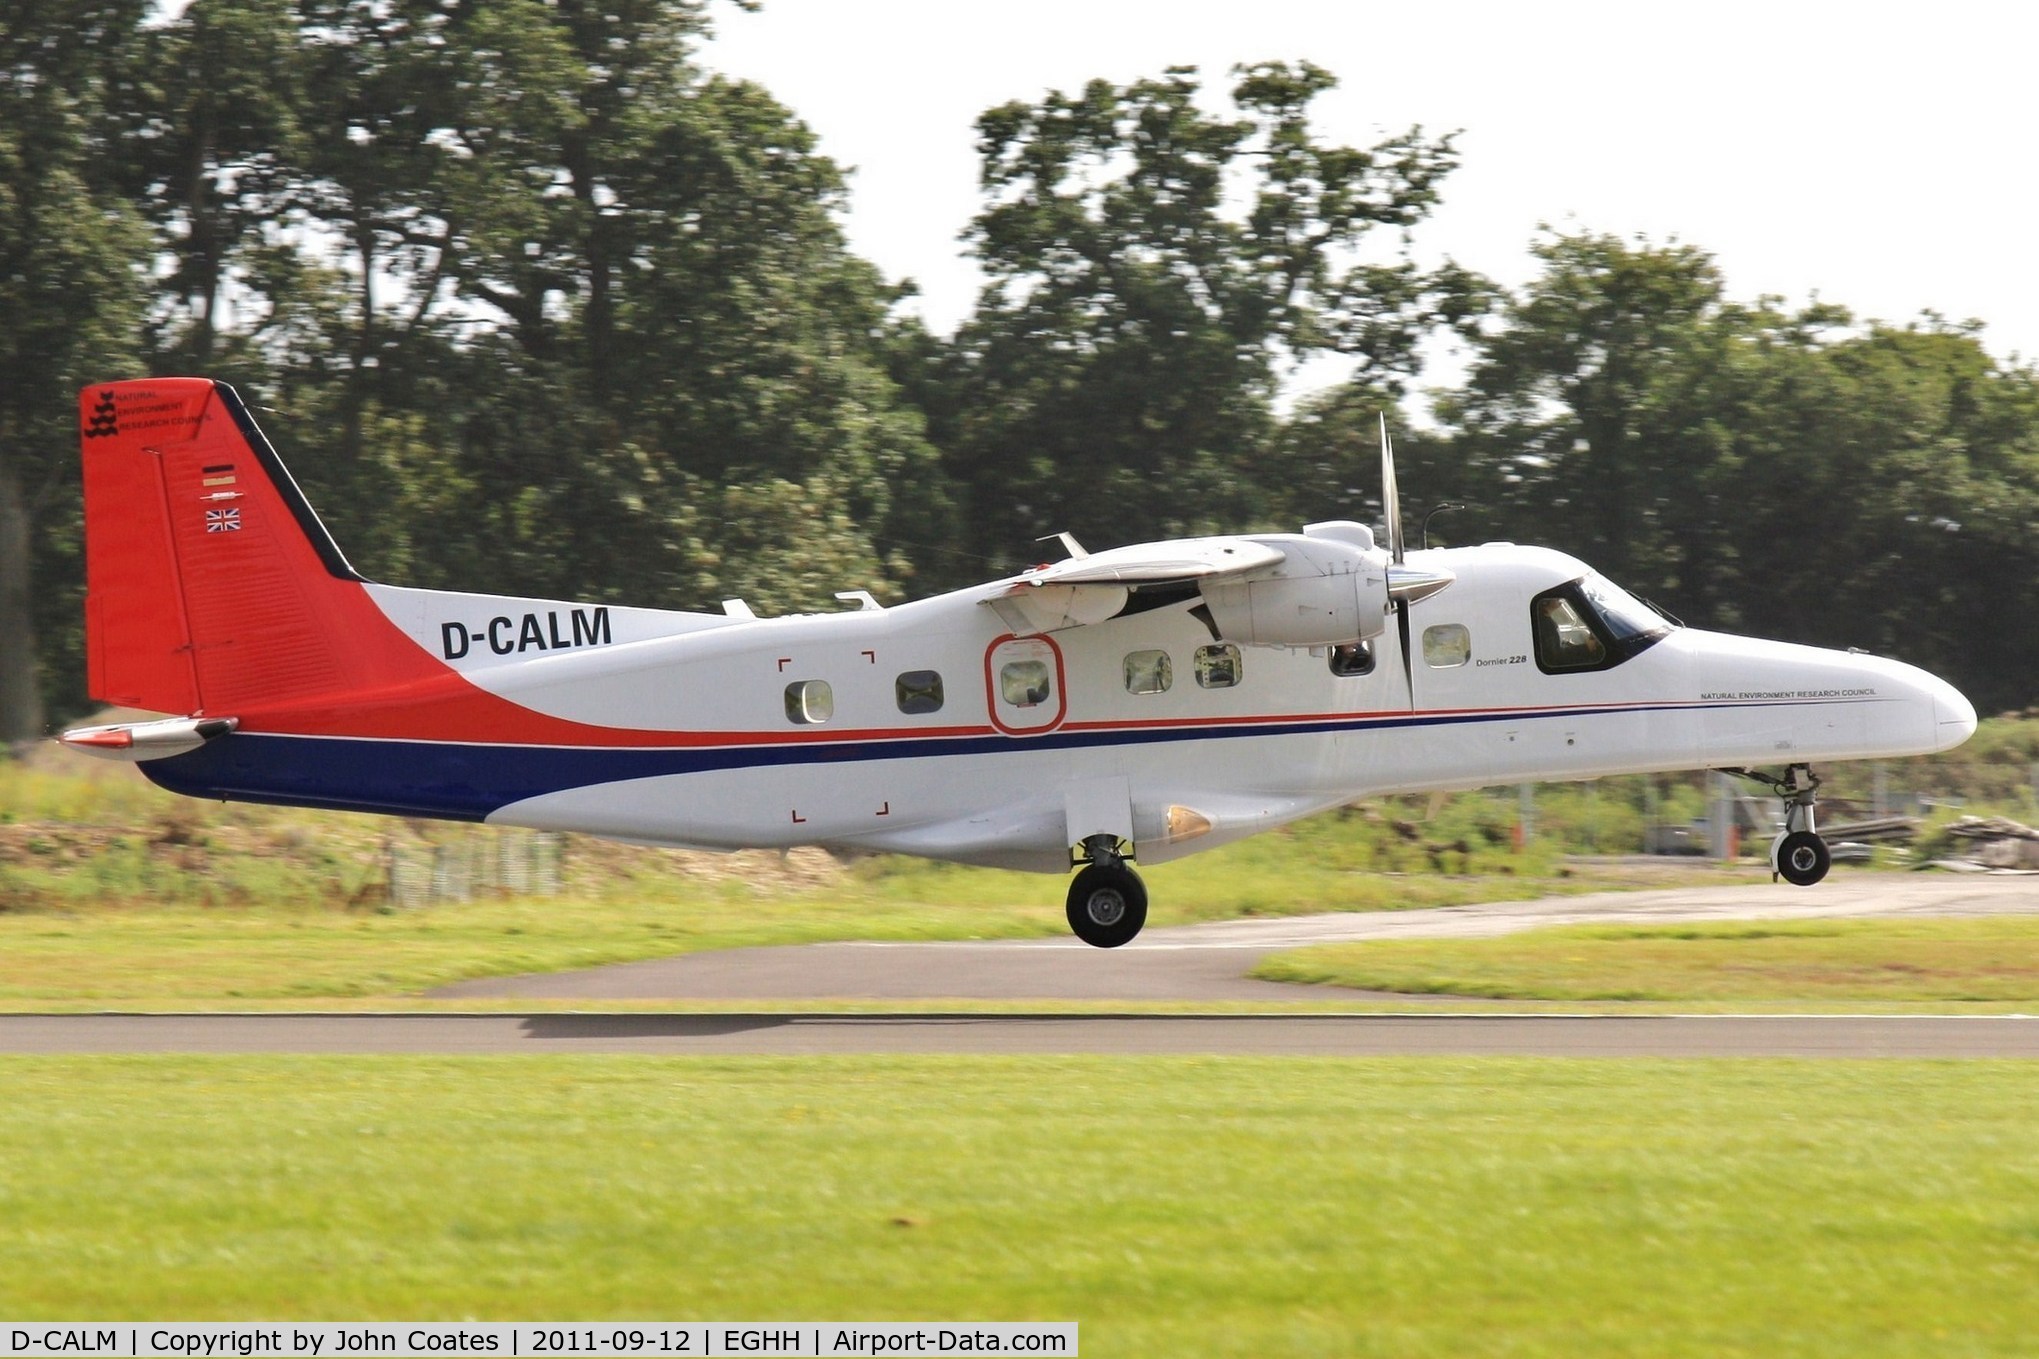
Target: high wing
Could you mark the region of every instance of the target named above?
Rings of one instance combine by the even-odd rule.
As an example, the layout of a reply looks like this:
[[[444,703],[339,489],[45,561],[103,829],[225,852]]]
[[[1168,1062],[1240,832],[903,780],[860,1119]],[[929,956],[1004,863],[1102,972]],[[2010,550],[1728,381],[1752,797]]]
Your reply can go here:
[[[1281,567],[1288,554],[1278,546],[1251,538],[1222,536],[1171,540],[1125,546],[1036,567],[1015,578],[993,584],[980,602],[994,611],[1016,635],[1022,636],[1099,623],[1140,609],[1133,600],[1137,592],[1146,607],[1181,602],[1197,595],[1201,583]]]
[[[1210,628],[1214,638],[1250,645],[1317,646],[1359,641],[1380,634],[1392,601],[1419,599],[1451,583],[1451,573],[1395,564],[1366,527],[1348,520],[1308,525],[1303,533],[1189,538],[1137,544],[1069,558],[987,586],[980,601],[1020,636],[1100,624],[1124,615],[1195,600],[1192,612]]]
[[[1238,536],[1215,536],[1137,544],[1075,557],[1031,570],[1021,578],[1030,585],[1154,584],[1203,580],[1219,576],[1236,575],[1282,564],[1287,555],[1283,549],[1265,540]]]

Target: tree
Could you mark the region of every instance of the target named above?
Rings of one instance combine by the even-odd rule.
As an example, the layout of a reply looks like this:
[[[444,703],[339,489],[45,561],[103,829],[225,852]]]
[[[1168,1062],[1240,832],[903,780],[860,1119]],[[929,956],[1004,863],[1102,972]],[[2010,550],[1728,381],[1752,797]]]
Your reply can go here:
[[[129,39],[140,54],[136,79],[119,90],[112,110],[125,127],[108,171],[154,227],[154,245],[171,264],[159,283],[151,328],[155,365],[163,371],[214,372],[247,366],[287,315],[295,252],[288,235],[302,208],[300,112],[304,91],[297,27],[290,0],[192,0],[173,24],[140,30]]]
[[[889,291],[840,237],[841,177],[804,127],[757,86],[709,77],[691,58],[706,29],[701,1],[196,0],[159,42],[198,73],[154,91],[159,127],[140,139],[147,202],[179,265],[168,285],[158,364],[188,369],[202,355],[258,389],[315,498],[363,567],[427,584],[626,597],[650,604],[701,604],[747,581],[764,608],[823,603],[802,572],[753,569],[766,550],[856,565],[851,583],[885,589],[914,570],[909,544],[942,535],[946,503],[934,454],[883,368]],[[806,499],[834,507],[770,549],[729,522],[734,504],[783,505]],[[235,122],[203,90],[261,82]],[[192,280],[212,280],[232,306],[198,300]],[[211,55],[231,53],[233,73],[210,73]]]
[[[144,8],[142,1],[43,0],[12,6],[0,24],[0,318],[0,359],[8,378],[0,387],[0,675],[0,742],[43,735],[45,705],[65,707],[81,687],[82,552],[76,490],[77,432],[74,400],[78,386],[132,366],[143,303],[137,267],[147,256],[146,236],[104,173],[108,163],[107,94],[127,78],[131,39]]]
[[[341,459],[374,501],[408,485],[358,431],[384,411],[422,411],[449,450],[466,498],[452,535],[401,545],[427,578],[453,584],[487,562],[506,588],[621,595],[652,604],[702,604],[748,581],[763,608],[824,604],[828,592],[780,588],[807,575],[756,571],[753,559],[772,551],[858,564],[852,583],[880,588],[913,570],[904,543],[941,521],[943,503],[934,456],[884,371],[878,338],[889,296],[874,271],[847,252],[837,221],[843,180],[804,127],[758,86],[706,76],[690,57],[705,28],[700,4],[685,0],[475,6],[436,0],[374,6],[301,0],[318,41],[312,60],[324,120],[311,166],[319,216],[354,245],[355,339],[348,354]],[[745,540],[720,501],[783,505],[790,495],[840,507],[774,544]]]
[[[1502,308],[1463,389],[1438,403],[1450,437],[1434,490],[1481,503],[1453,527],[1561,547],[1696,624],[1834,647],[1858,646],[1911,661],[1951,678],[1985,708],[2028,702],[2039,657],[2039,609],[2034,530],[2039,527],[2039,375],[1991,360],[1974,330],[1929,319],[1908,328],[1858,324],[1844,308],[1818,303],[1790,312],[1776,299],[1731,303],[1711,258],[1698,249],[1582,234],[1539,242],[1545,271]],[[1341,406],[1322,404],[1304,414],[1351,434]]]
[[[1318,66],[1272,63],[1235,70],[1232,118],[1201,111],[1193,67],[1122,87],[1094,81],[1079,94],[993,108],[978,120],[983,185],[990,202],[965,236],[991,279],[956,343],[937,425],[953,424],[952,470],[971,490],[971,514],[1008,553],[1051,529],[1109,541],[1242,521],[1261,505],[1253,464],[1271,434],[1276,380],[1286,364],[1319,351],[1349,355],[1364,379],[1392,387],[1415,368],[1415,344],[1435,324],[1465,321],[1483,302],[1478,281],[1454,268],[1425,274],[1403,254],[1376,263],[1375,233],[1406,232],[1435,205],[1440,180],[1456,164],[1450,141],[1411,132],[1364,149],[1323,144],[1309,124],[1310,104],[1336,82]]]
[[[1874,324],[1826,334],[1798,327],[1767,338],[1769,367],[1738,438],[1732,485],[1749,570],[1741,574],[1739,616],[1764,633],[1834,646],[1858,645],[1919,664],[1956,682],[1983,711],[2024,706],[2039,690],[2039,373],[1992,360],[1975,330],[1928,319],[1903,328]]]
[[[1484,491],[1505,487],[1517,505],[1537,507],[1533,540],[1567,548],[1638,590],[1707,600],[1708,552],[1726,535],[1709,475],[1724,453],[1724,431],[1735,423],[1738,342],[1750,333],[1744,312],[1727,304],[1712,257],[1689,246],[1631,246],[1611,236],[1579,235],[1549,237],[1533,246],[1545,271],[1503,309],[1499,328],[1483,342],[1464,391],[1444,398],[1440,414],[1456,431],[1455,454],[1478,473]]]

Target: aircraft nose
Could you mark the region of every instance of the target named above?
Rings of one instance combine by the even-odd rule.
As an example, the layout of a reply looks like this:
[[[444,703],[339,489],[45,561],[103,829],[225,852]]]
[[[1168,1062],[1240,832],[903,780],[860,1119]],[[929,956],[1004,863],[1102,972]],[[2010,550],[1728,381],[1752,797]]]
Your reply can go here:
[[[1976,731],[1977,715],[1971,702],[1951,685],[1935,677],[1932,681],[1932,693],[1936,724],[1936,738],[1935,751],[1944,751],[1962,744]]]

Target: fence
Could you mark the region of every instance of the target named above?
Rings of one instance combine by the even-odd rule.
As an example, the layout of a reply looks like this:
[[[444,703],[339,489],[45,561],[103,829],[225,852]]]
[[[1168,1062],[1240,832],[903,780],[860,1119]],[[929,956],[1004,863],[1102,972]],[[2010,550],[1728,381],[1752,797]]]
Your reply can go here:
[[[1617,776],[1580,785],[1521,785],[1514,793],[1517,845],[1552,834],[1573,852],[1730,857],[1762,853],[1783,823],[1784,804],[1745,781],[1713,771],[1651,776]],[[1993,807],[2039,825],[2039,765],[2003,761],[1966,763],[1942,758],[1930,761],[1902,760],[1816,765],[1822,781],[1817,812],[1820,829],[1832,843],[1850,842],[1850,849],[1836,857],[1868,856],[1860,844],[1907,843],[1923,819],[1943,808]],[[1547,797],[1562,805],[1568,789],[1588,806],[1628,807],[1623,833],[1595,836],[1594,814],[1557,819],[1572,824],[1545,826],[1553,819],[1541,802]]]
[[[414,908],[436,903],[469,901],[478,893],[505,895],[555,895],[560,891],[563,837],[554,833],[491,829],[453,833],[426,844],[401,844],[392,839],[384,843],[384,865],[389,903],[400,908]]]

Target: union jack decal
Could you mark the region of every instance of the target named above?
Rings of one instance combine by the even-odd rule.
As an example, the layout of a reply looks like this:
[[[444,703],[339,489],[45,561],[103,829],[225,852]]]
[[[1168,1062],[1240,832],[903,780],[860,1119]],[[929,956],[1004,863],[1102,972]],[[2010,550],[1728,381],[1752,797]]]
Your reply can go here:
[[[211,510],[205,511],[205,531],[209,533],[239,531],[242,527],[239,508]]]

